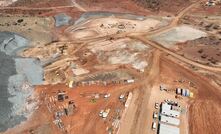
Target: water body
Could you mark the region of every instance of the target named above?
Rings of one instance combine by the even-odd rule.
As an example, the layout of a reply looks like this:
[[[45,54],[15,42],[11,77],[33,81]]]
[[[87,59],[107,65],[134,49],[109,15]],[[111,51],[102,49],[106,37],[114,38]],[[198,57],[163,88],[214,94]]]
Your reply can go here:
[[[7,99],[11,96],[8,91],[8,80],[11,75],[15,75],[16,74],[15,63],[12,57],[7,55],[3,52],[0,52],[0,131],[3,131],[7,129],[10,123],[11,125],[12,123],[13,122],[9,123],[10,119],[11,107],[14,105]]]
[[[55,26],[58,27],[66,25],[68,25],[71,19],[72,18],[64,13],[59,13],[61,14],[58,14],[54,16],[55,20]]]
[[[23,50],[28,47],[29,40],[21,36],[14,33],[6,32],[0,32],[0,132],[4,132],[9,128],[11,128],[18,124],[27,119],[28,116],[32,113],[34,109],[34,105],[29,106],[28,105],[26,99],[32,96],[34,89],[33,85],[38,85],[43,83],[43,70],[39,60],[31,58],[26,58],[18,56],[17,53]],[[27,106],[29,107],[27,111]]]

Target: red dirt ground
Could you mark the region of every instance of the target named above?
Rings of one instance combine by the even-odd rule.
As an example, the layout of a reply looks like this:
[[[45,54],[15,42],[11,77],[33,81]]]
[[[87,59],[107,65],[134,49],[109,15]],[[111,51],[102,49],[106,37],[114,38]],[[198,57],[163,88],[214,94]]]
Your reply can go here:
[[[221,62],[221,49],[220,51],[221,44],[220,40],[214,37],[204,37],[206,38],[201,38],[196,40],[190,41],[184,42],[186,43],[180,43],[178,44],[179,48],[178,52],[182,55],[183,55],[189,59],[194,60],[194,61],[209,65],[214,66],[220,66]]]
[[[110,1],[106,0],[77,0],[75,1],[81,5],[81,6],[90,11],[108,11],[112,12],[129,13],[141,15],[148,15],[150,13],[149,10],[148,10],[137,5],[137,4],[130,0],[112,0]]]
[[[69,97],[68,99],[63,102],[56,101],[55,103],[51,102],[50,104],[52,105],[52,103],[56,105],[55,109],[65,104],[70,100],[74,100],[76,107],[73,115],[69,116],[62,116],[61,118],[64,124],[66,130],[70,133],[88,134],[91,133],[102,134],[107,133],[106,128],[111,126],[114,117],[116,113],[116,109],[120,109],[122,114],[124,107],[124,105],[120,102],[118,98],[121,93],[126,93],[129,91],[134,89],[137,85],[120,85],[116,86],[112,85],[108,86],[87,86],[79,87],[72,89],[68,88],[66,85],[60,84],[58,85],[40,86],[36,89],[40,96],[40,103],[39,108],[33,115],[31,119],[18,127],[10,130],[4,134],[20,133],[27,134],[31,132],[37,133],[46,132],[49,134],[60,134],[63,132],[53,123],[54,117],[54,112],[50,113],[46,105],[50,100],[45,100],[46,96],[56,96],[56,92],[58,92],[58,90],[65,91]],[[98,116],[101,109],[111,108],[111,110],[107,119],[105,120]],[[94,104],[91,100],[96,92],[97,93],[101,94],[99,100],[98,98]],[[103,97],[105,93],[111,93],[111,97],[108,99],[104,99]]]
[[[164,70],[167,74],[170,74],[170,77],[178,78],[181,77],[189,80],[195,84],[197,88],[194,92],[195,93],[194,97],[195,98],[188,103],[190,104],[189,111],[189,133],[192,134],[217,134],[217,132],[221,132],[221,116],[220,118],[221,110],[221,90],[217,88],[212,84],[211,85],[210,80],[195,73],[189,70],[185,69],[181,66],[165,58],[163,59],[162,57],[162,63]]]
[[[191,12],[195,14],[210,15],[220,15],[221,13],[221,8],[220,7],[221,5],[212,6],[212,7],[205,6],[205,3],[207,2],[202,2],[201,5],[200,5],[197,7],[192,9]]]

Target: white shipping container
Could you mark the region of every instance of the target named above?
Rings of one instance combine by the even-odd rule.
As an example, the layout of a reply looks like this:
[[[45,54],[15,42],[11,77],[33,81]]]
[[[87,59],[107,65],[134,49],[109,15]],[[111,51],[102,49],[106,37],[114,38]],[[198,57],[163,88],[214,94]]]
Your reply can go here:
[[[182,89],[182,96],[185,96],[186,92],[186,90],[184,89]]]
[[[176,91],[177,94],[181,94],[181,88],[177,88]]]

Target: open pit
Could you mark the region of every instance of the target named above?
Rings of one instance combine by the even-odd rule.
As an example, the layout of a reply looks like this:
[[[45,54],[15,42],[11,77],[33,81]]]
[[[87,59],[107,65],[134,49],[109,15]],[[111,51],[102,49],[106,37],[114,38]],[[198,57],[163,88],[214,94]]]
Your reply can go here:
[[[5,107],[5,109],[1,109],[0,113],[5,113],[1,115],[1,120],[0,125],[1,123],[0,131],[4,131],[20,123],[26,119],[32,113],[34,109],[37,105],[37,101],[33,101],[35,98],[34,88],[31,86],[34,85],[43,84],[42,78],[43,79],[42,75],[43,71],[41,66],[35,59],[29,58],[23,58],[19,57],[19,53],[23,50],[27,48],[29,44],[29,40],[17,34],[9,32],[0,32],[0,36],[1,60],[1,74],[1,79],[4,81],[1,85],[1,92],[3,93],[1,97],[1,107]],[[29,97],[29,104],[27,101]],[[31,70],[35,68],[35,71]]]

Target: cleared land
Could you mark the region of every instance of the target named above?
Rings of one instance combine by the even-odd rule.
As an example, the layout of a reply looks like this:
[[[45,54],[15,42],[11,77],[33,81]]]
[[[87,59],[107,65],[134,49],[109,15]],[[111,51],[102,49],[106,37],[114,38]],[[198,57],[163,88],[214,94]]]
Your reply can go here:
[[[25,0],[21,0],[8,7],[1,8],[0,31],[9,31],[18,33],[29,39],[32,46],[20,52],[18,56],[36,58],[44,70],[44,84],[35,87],[37,107],[31,111],[30,115],[26,121],[2,133],[6,134],[31,133],[63,134],[61,133],[100,134],[108,133],[117,134],[131,134],[156,133],[151,128],[153,112],[159,112],[154,107],[155,101],[159,103],[167,99],[178,101],[185,110],[180,118],[181,122],[179,126],[181,134],[215,134],[220,131],[221,113],[221,93],[219,84],[221,71],[220,64],[220,27],[219,8],[213,6],[209,9],[205,6],[204,1],[188,1],[184,3],[179,0],[173,3],[169,0],[163,1],[123,1],[115,0],[111,2],[104,0],[88,1],[84,0],[68,1],[60,3],[56,0],[50,1],[30,1],[24,5]],[[193,98],[181,97],[175,97],[175,91],[177,87],[187,88],[195,94]],[[69,16],[68,20],[64,20],[65,25],[55,26],[56,22],[55,15],[63,13]],[[169,90],[164,92],[159,90],[160,84],[165,84]],[[126,103],[131,94],[132,93],[131,103]],[[33,67],[28,67],[23,71],[30,71]],[[31,102],[28,96],[25,101]],[[107,117],[100,117],[107,113]],[[88,12],[90,11],[102,11],[100,12]],[[141,2],[143,7],[138,6]],[[208,17],[203,16],[204,12]],[[12,49],[17,47],[12,45]],[[140,15],[129,14],[135,13]],[[26,62],[22,63],[27,66]]]

